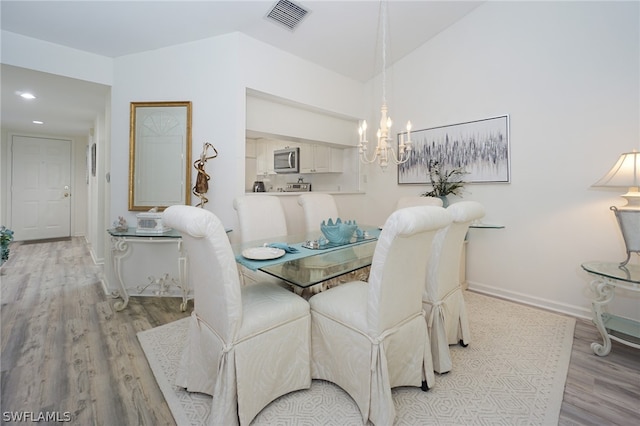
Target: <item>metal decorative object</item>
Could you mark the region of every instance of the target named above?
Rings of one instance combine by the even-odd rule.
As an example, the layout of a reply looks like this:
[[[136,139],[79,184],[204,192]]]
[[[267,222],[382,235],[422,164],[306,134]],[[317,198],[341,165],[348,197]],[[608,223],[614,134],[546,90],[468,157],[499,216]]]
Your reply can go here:
[[[217,157],[218,153],[215,147],[211,143],[205,142],[203,146],[203,150],[199,159],[194,162],[194,167],[197,171],[196,183],[192,190],[193,194],[200,198],[200,202],[195,207],[204,207],[204,204],[208,202],[208,198],[204,194],[208,193],[208,181],[210,180],[210,176],[206,173],[205,169],[206,161]],[[207,152],[209,149],[213,150],[213,155],[207,156]]]

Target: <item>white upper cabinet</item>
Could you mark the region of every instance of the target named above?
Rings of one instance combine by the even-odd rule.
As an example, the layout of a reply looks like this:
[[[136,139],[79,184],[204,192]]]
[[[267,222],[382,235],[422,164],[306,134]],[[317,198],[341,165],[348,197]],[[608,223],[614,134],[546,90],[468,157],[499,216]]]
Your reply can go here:
[[[299,144],[300,148],[300,173],[323,173],[342,172],[342,149],[337,148],[333,148],[327,145],[315,144]]]

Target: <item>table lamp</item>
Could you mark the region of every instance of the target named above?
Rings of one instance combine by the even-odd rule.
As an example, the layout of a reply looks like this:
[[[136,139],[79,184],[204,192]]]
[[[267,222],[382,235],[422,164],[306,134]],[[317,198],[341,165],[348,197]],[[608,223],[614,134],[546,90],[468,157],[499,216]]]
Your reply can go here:
[[[627,200],[627,204],[621,207],[612,206],[611,209],[615,214],[626,246],[627,257],[619,266],[625,266],[629,261],[632,252],[640,253],[640,152],[634,149],[632,152],[623,153],[615,164],[605,176],[591,186],[598,187],[628,187],[628,192],[621,196]]]

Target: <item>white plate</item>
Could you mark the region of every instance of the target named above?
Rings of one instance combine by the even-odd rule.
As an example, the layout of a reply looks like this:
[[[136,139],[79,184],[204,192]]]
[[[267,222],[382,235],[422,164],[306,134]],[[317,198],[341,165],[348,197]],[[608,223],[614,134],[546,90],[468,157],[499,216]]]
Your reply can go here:
[[[249,248],[242,251],[242,256],[248,259],[255,260],[264,260],[275,259],[283,256],[286,252],[282,249],[269,247],[257,247],[253,248]]]

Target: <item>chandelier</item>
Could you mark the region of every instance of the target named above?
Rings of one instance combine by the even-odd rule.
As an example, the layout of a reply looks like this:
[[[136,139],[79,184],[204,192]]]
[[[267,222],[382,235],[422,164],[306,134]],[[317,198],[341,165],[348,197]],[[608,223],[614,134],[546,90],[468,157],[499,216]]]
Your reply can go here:
[[[372,158],[368,158],[367,124],[366,120],[362,121],[358,129],[359,137],[359,142],[358,146],[360,159],[364,163],[370,164],[377,160],[380,167],[385,170],[390,160],[395,164],[401,164],[408,161],[412,144],[410,136],[411,127],[411,123],[409,120],[406,126],[407,134],[406,141],[404,133],[401,136],[397,156],[392,144],[394,142],[390,136],[391,131],[392,121],[388,114],[388,109],[386,99],[386,65],[387,43],[387,27],[388,23],[387,8],[387,1],[381,1],[380,6],[380,14],[381,18],[379,21],[382,31],[382,100],[380,124],[376,134],[377,138],[377,144]]]

